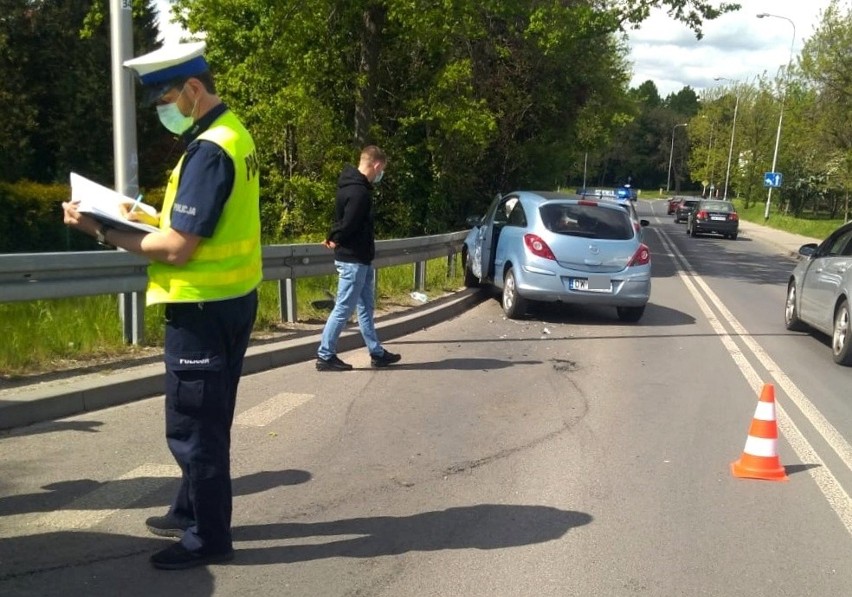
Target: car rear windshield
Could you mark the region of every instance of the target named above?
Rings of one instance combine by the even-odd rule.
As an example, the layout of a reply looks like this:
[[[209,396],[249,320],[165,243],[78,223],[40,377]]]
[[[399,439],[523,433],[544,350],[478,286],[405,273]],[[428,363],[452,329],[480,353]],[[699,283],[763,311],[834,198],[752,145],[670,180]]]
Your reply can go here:
[[[600,206],[593,202],[582,202],[580,203],[554,203],[543,205],[540,209],[541,218],[546,228],[552,232],[568,235],[607,240],[626,240],[634,237],[634,229],[626,210]]]
[[[701,201],[699,200],[684,200],[683,202],[683,206],[687,207],[691,207],[696,205]]]
[[[730,213],[735,211],[732,203],[723,201],[710,201],[708,202],[704,202],[701,204],[701,208],[708,211]]]

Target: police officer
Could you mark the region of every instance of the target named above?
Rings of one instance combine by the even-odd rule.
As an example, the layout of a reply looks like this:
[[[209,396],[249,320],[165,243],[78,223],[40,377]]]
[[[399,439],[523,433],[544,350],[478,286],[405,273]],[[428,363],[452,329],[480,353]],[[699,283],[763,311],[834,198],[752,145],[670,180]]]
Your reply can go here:
[[[149,257],[147,305],[165,303],[166,433],[168,445],[182,472],[180,488],[166,516],[151,517],[145,522],[152,533],[181,540],[151,556],[153,566],[163,569],[181,569],[233,559],[231,518],[230,433],[243,360],[257,312],[257,288],[262,276],[257,159],[252,137],[218,96],[200,43],[171,45],[124,63],[137,73],[148,101],[154,101],[162,125],[180,137],[187,146],[168,180],[157,232],[147,233],[114,229],[78,212],[73,202],[63,203],[65,224],[96,237],[100,242]]]

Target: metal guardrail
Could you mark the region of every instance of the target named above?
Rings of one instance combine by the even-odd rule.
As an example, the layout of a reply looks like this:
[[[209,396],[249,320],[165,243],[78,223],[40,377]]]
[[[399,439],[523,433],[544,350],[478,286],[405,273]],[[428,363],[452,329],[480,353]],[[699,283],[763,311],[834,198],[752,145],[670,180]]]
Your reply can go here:
[[[125,341],[135,343],[142,342],[144,293],[147,283],[147,259],[125,251],[87,251],[59,253],[0,254],[0,302],[24,301],[110,294],[120,294]],[[333,274],[335,270],[333,252],[318,244],[288,244],[263,246],[263,275],[265,281],[277,280],[279,284],[279,303],[282,320],[296,322],[296,279]],[[455,254],[459,252],[467,230],[447,234],[376,241],[375,268],[411,263],[415,264],[413,286],[415,290],[424,290],[427,260],[446,256],[452,272]]]

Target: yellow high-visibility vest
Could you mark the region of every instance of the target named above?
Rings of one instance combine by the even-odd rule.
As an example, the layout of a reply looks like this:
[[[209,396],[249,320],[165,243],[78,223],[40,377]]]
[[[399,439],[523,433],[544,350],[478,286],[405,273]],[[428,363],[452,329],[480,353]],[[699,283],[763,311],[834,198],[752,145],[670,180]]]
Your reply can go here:
[[[235,171],[234,187],[226,202],[212,237],[202,239],[188,262],[181,267],[153,261],[148,267],[149,279],[146,300],[147,304],[208,301],[234,298],[245,295],[257,286],[262,279],[262,263],[259,206],[259,167],[252,137],[232,112],[227,111],[218,118],[198,138],[210,141],[218,145],[232,158]],[[167,185],[159,226],[162,231],[169,231],[171,213],[180,180],[183,155],[172,173]]]

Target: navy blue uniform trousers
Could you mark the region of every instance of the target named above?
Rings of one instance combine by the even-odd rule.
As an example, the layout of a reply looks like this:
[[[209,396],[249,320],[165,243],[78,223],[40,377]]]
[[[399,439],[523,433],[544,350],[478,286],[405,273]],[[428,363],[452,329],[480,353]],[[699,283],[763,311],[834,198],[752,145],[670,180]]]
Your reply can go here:
[[[257,312],[257,290],[239,298],[199,303],[173,303],[166,306],[165,354],[166,376],[166,435],[169,448],[182,471],[181,483],[169,513],[171,517],[189,526],[181,541],[188,550],[199,553],[220,553],[232,549],[231,529],[232,495],[230,468],[230,431],[234,413],[236,396],[244,358]]]

